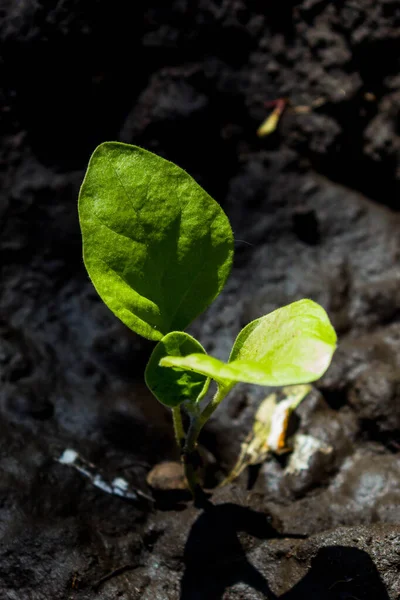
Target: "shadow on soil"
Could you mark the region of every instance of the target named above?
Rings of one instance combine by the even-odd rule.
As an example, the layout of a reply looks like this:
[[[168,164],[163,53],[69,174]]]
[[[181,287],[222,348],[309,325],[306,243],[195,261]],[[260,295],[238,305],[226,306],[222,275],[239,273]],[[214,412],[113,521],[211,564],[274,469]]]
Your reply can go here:
[[[348,546],[329,546],[319,550],[311,563],[311,568],[304,578],[288,592],[279,597],[279,600],[301,600],[305,598],[309,600],[389,600],[389,596],[372,560],[366,552],[357,548]]]
[[[184,557],[185,570],[181,585],[181,600],[218,600],[223,598],[224,592],[227,588],[239,582],[245,582],[251,587],[263,593],[268,597],[274,597],[265,578],[247,559],[245,550],[238,536],[239,532],[261,539],[273,538],[279,535],[269,520],[267,515],[248,508],[229,503],[214,506],[210,502],[204,511],[192,526],[185,548]]]
[[[361,600],[389,600],[389,596],[373,562],[367,553],[355,547],[343,546],[330,546],[320,549],[311,561],[311,567],[305,576],[289,591],[280,596],[273,593],[264,575],[247,560],[246,552],[254,542],[251,537],[265,540],[284,536],[276,531],[267,515],[242,506],[227,503],[215,506],[209,504],[194,524],[192,528],[185,547],[184,558],[185,569],[181,584],[180,600],[222,600],[228,588],[239,583],[244,583],[258,593],[271,600]]]

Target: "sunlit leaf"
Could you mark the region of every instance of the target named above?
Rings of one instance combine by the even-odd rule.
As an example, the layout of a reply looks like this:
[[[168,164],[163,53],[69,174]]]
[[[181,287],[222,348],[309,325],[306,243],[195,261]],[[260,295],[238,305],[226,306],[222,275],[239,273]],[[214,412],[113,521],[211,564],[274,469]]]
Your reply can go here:
[[[141,148],[116,142],[108,142],[99,146],[92,155],[79,197],[79,215],[82,232],[85,265],[96,289],[109,308],[133,331],[151,340],[158,340],[171,331],[182,330],[213,301],[224,285],[230,271],[233,253],[233,237],[228,219],[218,204],[182,169],[158,156]]]
[[[292,303],[250,323],[241,331],[235,342],[228,363],[196,353],[183,358],[167,357],[161,360],[161,366],[189,369],[215,379],[227,388],[232,387],[237,381],[269,386],[280,386],[312,382],[321,377],[328,367],[336,347],[336,334],[324,309],[315,302],[306,299]]]

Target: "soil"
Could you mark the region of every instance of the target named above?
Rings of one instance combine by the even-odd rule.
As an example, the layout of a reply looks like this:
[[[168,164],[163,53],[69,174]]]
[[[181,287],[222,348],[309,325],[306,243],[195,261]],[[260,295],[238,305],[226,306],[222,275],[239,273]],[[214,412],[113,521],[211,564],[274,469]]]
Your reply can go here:
[[[284,2],[226,0],[106,2],[3,0],[0,7],[1,73],[0,312],[0,600],[254,600],[260,598],[292,600],[398,600],[400,596],[400,57],[400,8],[397,0],[288,0]],[[298,409],[298,435],[312,436],[317,443],[301,469],[292,456],[274,457],[246,472],[234,483],[216,491],[202,510],[185,498],[128,499],[105,493],[75,469],[56,461],[66,449],[73,449],[110,478],[124,477],[132,488],[150,494],[145,477],[156,464],[177,459],[169,413],[146,391],[142,374],[152,346],[125,328],[100,301],[83,269],[76,200],[87,162],[95,145],[110,138],[141,145],[183,166],[220,202],[232,221],[236,249],[235,266],[223,294],[190,328],[210,353],[225,359],[238,330],[250,320],[300,297],[311,297],[327,308],[341,340],[331,368]],[[213,458],[215,479],[232,467],[266,389],[243,385],[236,387],[204,431],[200,442]],[[285,97],[289,102],[274,134],[259,139],[255,132],[270,110],[264,104]]]

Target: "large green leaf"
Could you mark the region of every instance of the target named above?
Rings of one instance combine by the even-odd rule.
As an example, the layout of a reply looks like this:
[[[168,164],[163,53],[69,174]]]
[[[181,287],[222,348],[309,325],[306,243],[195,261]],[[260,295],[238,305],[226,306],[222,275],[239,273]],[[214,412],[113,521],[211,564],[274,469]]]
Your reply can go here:
[[[79,197],[79,215],[83,238],[84,262],[95,287],[106,304],[132,330],[151,340],[159,340],[170,331],[183,329],[212,302],[222,289],[230,271],[233,253],[233,237],[228,219],[218,204],[182,169],[158,156],[138,147],[115,142],[108,142],[99,146],[92,155]]]
[[[189,335],[183,332],[173,332],[166,335],[156,346],[148,362],[145,373],[145,380],[148,387],[160,402],[169,407],[174,407],[186,400],[194,404],[200,395],[201,397],[205,394],[208,388],[210,380],[205,376],[195,372],[171,369],[165,369],[159,366],[160,360],[166,356],[184,357],[189,354],[196,353],[200,353],[205,354],[205,351],[199,342]]]
[[[228,389],[238,381],[270,386],[280,386],[312,382],[321,377],[330,364],[336,345],[336,334],[324,309],[313,301],[305,299],[281,308],[248,324],[240,333],[236,340],[228,363],[196,353],[183,358],[166,357],[161,360],[161,366],[189,369],[215,379]]]

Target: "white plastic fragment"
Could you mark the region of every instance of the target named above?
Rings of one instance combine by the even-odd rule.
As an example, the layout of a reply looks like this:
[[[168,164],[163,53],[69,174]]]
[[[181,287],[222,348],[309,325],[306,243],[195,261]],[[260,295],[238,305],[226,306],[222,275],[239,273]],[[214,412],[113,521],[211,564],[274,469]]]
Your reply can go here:
[[[74,463],[78,455],[77,452],[71,449],[66,449],[62,454],[58,460],[59,463],[69,465]]]
[[[118,477],[113,480],[112,484],[114,488],[119,489],[122,491],[127,491],[129,486],[128,482],[125,479]]]
[[[82,457],[74,449],[65,449],[57,460],[61,464],[69,466],[75,469],[84,476],[89,479],[94,486],[107,493],[131,500],[137,500],[142,497],[153,502],[152,498],[139,490],[130,489],[130,483],[123,478],[117,477],[111,480],[104,476],[96,466]]]
[[[96,475],[92,480],[93,485],[98,488],[106,492],[107,493],[112,494],[113,490],[112,486],[105,481],[98,475]]]

